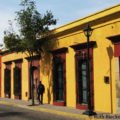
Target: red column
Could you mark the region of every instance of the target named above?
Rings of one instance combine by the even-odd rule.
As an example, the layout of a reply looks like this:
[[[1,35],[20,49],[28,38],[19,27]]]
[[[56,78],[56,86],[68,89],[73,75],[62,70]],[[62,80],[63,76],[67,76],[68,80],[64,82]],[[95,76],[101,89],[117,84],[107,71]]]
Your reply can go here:
[[[115,57],[119,57],[120,55],[120,43],[116,43],[115,45],[114,43],[114,55]]]

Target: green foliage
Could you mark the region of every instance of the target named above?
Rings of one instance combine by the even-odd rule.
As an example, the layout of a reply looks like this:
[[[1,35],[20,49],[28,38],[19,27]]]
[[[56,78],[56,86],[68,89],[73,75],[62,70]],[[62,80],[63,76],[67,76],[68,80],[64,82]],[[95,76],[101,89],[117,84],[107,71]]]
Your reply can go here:
[[[54,19],[54,16],[53,16],[51,11],[45,11],[47,12],[43,15],[37,11],[35,3],[33,0],[22,0],[21,4],[19,5],[23,8],[20,11],[16,12],[16,20],[19,26],[19,30],[20,34],[19,35],[12,31],[9,31],[5,32],[4,39],[4,41],[6,48],[12,51],[21,52],[25,52],[29,53],[29,57],[30,56],[36,53],[37,54],[41,55],[42,51],[43,53],[45,42],[46,44],[49,39],[48,35],[49,31],[49,27],[56,24],[56,19]],[[47,35],[47,39],[46,37]]]
[[[10,33],[5,33],[4,40],[4,41],[6,48],[7,48],[11,51],[16,51],[17,52],[22,51],[22,48],[24,47],[21,47],[22,43],[21,45],[21,40],[18,35],[16,35],[13,33],[12,33],[8,32]],[[23,49],[23,51],[24,51],[24,50]]]

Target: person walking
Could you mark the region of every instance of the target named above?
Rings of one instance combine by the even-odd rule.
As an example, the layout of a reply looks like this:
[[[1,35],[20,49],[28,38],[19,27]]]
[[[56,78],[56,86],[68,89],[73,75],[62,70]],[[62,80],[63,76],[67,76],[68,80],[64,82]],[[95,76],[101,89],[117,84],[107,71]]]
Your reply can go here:
[[[41,81],[39,81],[38,88],[37,87],[38,98],[39,104],[43,104],[43,95],[45,91],[45,88]]]

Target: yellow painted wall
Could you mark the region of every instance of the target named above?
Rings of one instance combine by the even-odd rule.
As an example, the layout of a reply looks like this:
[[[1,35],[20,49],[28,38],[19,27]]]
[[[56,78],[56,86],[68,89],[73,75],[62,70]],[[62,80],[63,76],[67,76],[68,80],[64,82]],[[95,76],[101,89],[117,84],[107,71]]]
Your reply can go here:
[[[115,113],[116,111],[116,86],[115,75],[114,46],[107,38],[107,37],[116,35],[120,34],[120,17],[117,17],[118,14],[112,15],[109,17],[105,18],[101,12],[98,16],[98,18],[102,16],[103,18],[97,21],[90,22],[93,26],[92,25],[93,30],[94,28],[93,33],[90,39],[94,41],[96,41],[97,45],[93,50],[93,54],[94,78],[94,97],[95,111],[99,111],[106,112]],[[76,106],[76,95],[73,93],[76,93],[75,84],[76,86],[75,73],[75,69],[74,52],[71,47],[69,46],[74,44],[86,42],[86,39],[82,31],[81,32],[81,27],[80,25],[80,29],[74,28],[71,30],[69,31],[73,31],[74,32],[65,35],[65,34],[65,32],[63,33],[64,35],[62,36],[57,37],[58,43],[60,48],[64,47],[68,47],[68,51],[66,59],[66,80],[67,102],[67,106],[74,107]],[[69,30],[70,26],[74,27],[72,25],[76,26],[80,24],[79,22],[82,22],[83,18],[81,21],[77,21],[70,24],[68,24],[68,29],[66,24],[65,26],[64,26],[58,29],[58,31],[56,29],[56,33],[62,29],[67,29]],[[104,76],[108,76],[110,79],[110,83],[108,84],[107,85],[104,81]],[[89,22],[89,18],[90,17],[86,18]],[[113,11],[111,10],[112,12],[116,9],[114,7]],[[74,29],[77,29],[77,31],[74,31]],[[120,4],[116,10],[117,10],[119,6],[120,9]],[[94,20],[94,14],[92,17],[93,17]],[[119,11],[120,13],[120,10],[118,10]],[[72,98],[70,97],[73,96]],[[111,65],[111,69],[110,67]]]
[[[25,96],[25,92],[29,92],[28,89],[28,63],[26,59],[24,58],[27,57],[23,54],[19,53],[20,54],[13,53],[11,54],[7,54],[9,55],[2,56],[2,97],[4,97],[4,74],[5,64],[3,63],[7,62],[12,61],[12,62],[11,67],[11,98],[14,99],[14,92],[13,94],[14,89],[13,84],[14,86],[13,73],[13,68],[15,67],[15,63],[13,61],[16,60],[23,59],[22,66],[22,99],[24,100],[28,100],[28,96]]]
[[[67,101],[66,102],[67,106],[71,107],[75,107],[76,105],[76,88],[75,90],[76,86],[76,82],[74,81],[76,81],[75,76],[76,78],[75,74],[75,70],[74,67],[75,69],[75,64],[74,53],[73,49],[70,48],[69,47],[68,52],[66,56],[66,87],[67,91],[66,89],[66,95]]]
[[[29,95],[28,97],[30,91],[29,90],[29,84],[28,80],[29,82],[28,69],[28,61],[25,59],[23,59],[22,66],[22,99],[24,100],[28,100]],[[27,93],[27,97],[26,95]]]
[[[120,25],[120,20],[119,18],[118,22],[113,22],[112,24],[106,25],[102,27],[95,29],[95,30],[91,39],[93,39],[97,40],[97,46],[99,46],[94,49],[94,79],[95,85],[94,83],[95,97],[95,110],[100,111],[105,110],[103,111],[110,112],[116,112],[116,91],[115,84],[116,86],[115,75],[115,68],[114,47],[112,43],[106,38],[109,36],[116,35],[120,33],[119,31]],[[110,80],[110,84],[105,84],[103,80],[104,80],[104,76],[109,76],[111,81]],[[110,69],[110,65],[111,67],[111,72]],[[111,94],[111,90],[112,88],[112,92]],[[111,97],[112,95],[112,99],[111,101]],[[112,105],[114,106],[111,106]]]
[[[107,76],[111,78],[112,82],[114,79],[114,83],[115,85],[114,72],[114,68],[112,67],[114,63],[114,59],[112,58],[110,59],[108,54],[107,49],[109,47],[111,47],[112,51],[113,49],[114,51],[112,43],[106,39],[106,35],[104,31],[106,31],[110,32],[109,26],[104,26],[104,27],[96,29],[93,34],[95,34],[94,39],[98,40],[97,41],[97,46],[99,46],[94,49],[94,82],[95,98],[95,110],[100,111],[105,110],[103,111],[110,112],[111,112],[111,99],[110,95],[111,97],[110,88],[110,84],[105,84],[104,81],[104,76]],[[110,76],[110,62],[111,60],[111,71],[112,75]],[[113,55],[111,56],[113,57]],[[100,34],[97,34],[98,33]]]
[[[2,62],[2,70],[1,70],[1,74],[2,74],[2,80],[1,80],[1,97],[4,97],[4,69],[5,69],[5,67]],[[3,62],[3,61],[2,61]]]
[[[111,112],[115,113],[116,111],[116,90],[115,83],[116,85],[115,76],[115,70],[114,49],[114,45],[107,38],[107,37],[120,34],[120,18],[117,13],[120,12],[120,5],[119,5],[115,7],[114,7],[79,20],[61,27],[55,30],[53,36],[55,35],[54,40],[55,44],[54,48],[56,49],[58,48],[67,47],[68,48],[68,52],[66,54],[66,106],[71,107],[76,107],[76,86],[75,65],[75,59],[74,57],[75,53],[73,49],[69,46],[74,45],[80,43],[86,42],[86,38],[84,34],[83,33],[83,28],[89,21],[93,29],[93,33],[90,39],[90,40],[94,41],[98,44],[94,47],[93,52],[93,59],[94,81],[94,103],[95,111],[107,112]],[[45,89],[44,102],[52,104],[53,102],[53,91],[52,87],[53,83],[52,70],[52,58],[50,54],[46,54],[42,59],[40,63],[40,78],[45,86]],[[2,80],[3,82],[4,80],[4,73],[3,73],[5,66],[4,67],[4,62],[22,58],[23,59],[22,70],[22,98],[23,100],[27,100],[29,98],[25,96],[25,92],[29,92],[28,89],[28,63],[26,59],[24,54],[17,54],[13,53],[13,54],[6,55],[2,57],[2,76],[3,76]],[[104,76],[108,76],[110,78],[110,82],[111,83],[107,84],[104,82]],[[4,86],[2,81],[2,98],[3,96],[4,98]],[[13,76],[12,78],[12,85],[13,83]],[[110,69],[110,64],[111,66],[111,72]],[[12,94],[12,99],[13,97],[13,92]],[[112,96],[112,101],[111,98],[111,94]],[[111,93],[111,89],[112,87],[112,91]]]
[[[93,55],[94,79],[94,95],[95,109],[96,111],[111,112],[116,112],[116,103],[115,99],[116,95],[115,80],[115,71],[114,54],[114,47],[112,43],[106,38],[109,36],[111,36],[117,34],[118,30],[117,30],[120,25],[119,20],[115,22],[114,21],[109,24],[109,25],[106,23],[101,24],[101,26],[95,26],[93,27],[94,29],[93,33],[90,39],[96,41],[97,45],[93,50]],[[80,30],[79,32],[72,35],[69,35],[59,38],[58,41],[60,48],[64,47],[68,47],[68,52],[66,55],[66,76],[67,100],[67,106],[71,107],[75,107],[76,105],[76,92],[75,85],[76,87],[75,70],[75,63],[74,54],[75,54],[73,49],[68,46],[70,46],[74,44],[81,43],[85,42],[86,40],[83,33]],[[108,84],[104,83],[104,76],[108,76],[112,82],[113,83]],[[109,51],[109,46],[112,49],[113,55],[110,50],[110,53]],[[111,73],[110,70],[110,60],[111,62]],[[110,58],[108,57],[112,55],[112,57],[113,58]],[[111,85],[112,87],[112,94],[111,91]],[[112,96],[112,102],[111,99],[111,94]],[[74,97],[69,97],[72,96]],[[112,103],[112,107],[111,105]]]

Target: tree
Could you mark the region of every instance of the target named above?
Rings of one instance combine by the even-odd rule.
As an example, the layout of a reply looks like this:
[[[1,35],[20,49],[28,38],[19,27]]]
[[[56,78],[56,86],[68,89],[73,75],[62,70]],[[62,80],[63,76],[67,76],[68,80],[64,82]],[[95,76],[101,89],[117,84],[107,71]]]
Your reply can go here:
[[[33,79],[32,64],[33,58],[35,55],[39,55],[41,58],[42,53],[45,51],[44,47],[46,43],[47,43],[49,39],[49,35],[48,34],[50,30],[49,27],[56,24],[56,19],[54,19],[54,17],[51,11],[46,11],[46,12],[43,16],[41,13],[40,14],[36,8],[35,1],[31,0],[22,0],[20,5],[22,8],[21,10],[16,12],[16,19],[15,19],[18,24],[19,33],[18,35],[16,31],[15,33],[13,29],[8,30],[4,32],[4,40],[5,46],[9,51],[22,52],[26,53],[29,56],[30,60],[30,79],[32,83],[32,105],[34,105],[34,93]]]

